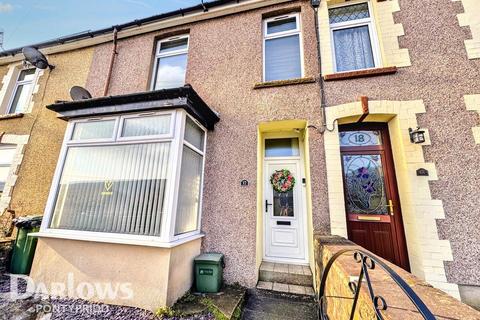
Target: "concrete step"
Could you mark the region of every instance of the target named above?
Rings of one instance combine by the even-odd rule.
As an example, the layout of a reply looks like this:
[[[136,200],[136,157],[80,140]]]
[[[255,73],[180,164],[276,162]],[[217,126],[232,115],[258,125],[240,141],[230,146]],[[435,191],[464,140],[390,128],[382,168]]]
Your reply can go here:
[[[314,297],[314,291],[312,286],[306,286],[291,284],[279,283],[277,282],[259,281],[256,287],[257,289],[262,290],[274,291],[275,292],[295,295],[310,296]]]
[[[307,266],[288,264],[265,262],[262,262],[259,273],[259,281],[276,283],[285,284],[289,284],[303,286],[312,286],[313,282],[313,277],[311,272],[310,267]]]

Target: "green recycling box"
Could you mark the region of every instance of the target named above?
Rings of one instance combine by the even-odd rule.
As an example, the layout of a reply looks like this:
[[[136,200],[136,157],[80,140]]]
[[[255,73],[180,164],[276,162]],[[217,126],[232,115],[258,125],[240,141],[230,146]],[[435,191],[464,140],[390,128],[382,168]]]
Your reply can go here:
[[[222,285],[223,275],[224,262],[224,258],[223,254],[217,253],[205,253],[198,256],[194,259],[196,288],[198,292],[207,293],[214,293],[219,292]]]

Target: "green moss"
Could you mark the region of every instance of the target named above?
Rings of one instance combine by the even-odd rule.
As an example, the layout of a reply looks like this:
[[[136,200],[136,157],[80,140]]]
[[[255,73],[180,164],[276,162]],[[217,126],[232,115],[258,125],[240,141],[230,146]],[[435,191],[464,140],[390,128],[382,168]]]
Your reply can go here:
[[[202,298],[200,302],[207,307],[208,311],[212,313],[214,316],[216,320],[230,320],[217,308],[216,307],[210,299],[205,297],[206,298]]]
[[[171,308],[167,306],[156,309],[158,310],[154,313],[157,314],[155,315],[163,319],[164,318],[170,318],[175,316],[175,311]]]

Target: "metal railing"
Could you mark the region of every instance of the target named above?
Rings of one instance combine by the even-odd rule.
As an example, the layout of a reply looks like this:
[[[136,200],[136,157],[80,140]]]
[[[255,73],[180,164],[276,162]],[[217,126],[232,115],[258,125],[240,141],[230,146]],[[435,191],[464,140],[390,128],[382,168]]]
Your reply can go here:
[[[419,313],[424,319],[431,320],[435,320],[435,317],[425,304],[406,282],[391,268],[382,261],[377,259],[369,253],[362,250],[346,249],[337,252],[332,256],[323,270],[319,293],[319,299],[320,309],[319,318],[322,320],[329,320],[327,313],[327,305],[325,292],[328,274],[336,260],[342,255],[346,253],[353,253],[353,257],[356,262],[361,264],[361,269],[358,277],[358,281],[349,281],[348,286],[354,296],[349,320],[353,320],[355,313],[363,281],[365,280],[368,290],[369,296],[373,304],[373,308],[377,319],[381,320],[385,319],[381,312],[388,309],[387,301],[380,295],[376,295],[369,274],[369,270],[374,270],[378,264],[396,283],[415,306]]]

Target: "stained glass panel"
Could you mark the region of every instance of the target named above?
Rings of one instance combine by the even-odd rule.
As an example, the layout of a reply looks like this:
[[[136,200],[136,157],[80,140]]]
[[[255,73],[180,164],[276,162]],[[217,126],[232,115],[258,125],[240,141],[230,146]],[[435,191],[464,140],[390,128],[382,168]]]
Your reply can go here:
[[[369,4],[365,2],[360,4],[345,6],[329,9],[329,18],[331,24],[345,22],[349,21],[362,19],[369,18],[370,16],[368,5]]]
[[[273,200],[274,216],[279,217],[294,217],[294,207],[293,190],[284,193],[280,193],[273,190]]]
[[[382,144],[382,141],[380,131],[376,130],[370,131],[348,131],[340,132],[340,144],[342,147],[351,146],[377,146]]]
[[[383,215],[388,214],[387,207],[387,203],[382,163],[380,155],[343,155],[344,177],[345,182],[347,213],[374,214]]]

